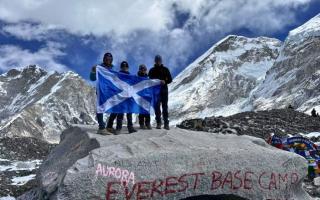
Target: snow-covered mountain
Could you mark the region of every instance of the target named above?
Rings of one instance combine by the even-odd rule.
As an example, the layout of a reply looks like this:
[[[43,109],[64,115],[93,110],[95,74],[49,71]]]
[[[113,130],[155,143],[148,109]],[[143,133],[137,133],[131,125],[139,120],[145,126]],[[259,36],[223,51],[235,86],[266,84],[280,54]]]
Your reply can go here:
[[[4,74],[0,75],[0,137],[9,136],[22,136],[39,138],[51,143],[57,143],[62,130],[66,128],[71,124],[75,123],[86,124],[95,124],[95,90],[84,81],[80,76],[75,73],[71,72],[60,73],[56,72],[48,72],[37,66],[29,66],[21,69],[13,69]]]
[[[281,43],[279,40],[265,37],[252,38],[248,38],[240,36],[230,35],[223,39],[212,47],[203,55],[196,60],[177,76],[169,87],[170,91],[169,101],[170,117],[172,123],[176,123],[184,119],[210,116],[215,115],[231,115],[239,112],[244,109],[241,107],[247,102],[251,92],[264,78],[266,73],[271,67],[278,56]]]
[[[170,94],[169,105],[171,122],[175,123],[188,118],[200,118],[212,116],[227,116],[244,111],[274,109],[284,108],[291,105],[298,110],[309,114],[314,107],[320,111],[320,14],[301,26],[291,31],[283,44],[279,40],[262,37],[256,38],[247,38],[239,36],[228,36],[216,44],[179,74],[170,87]]]
[[[264,81],[254,92],[250,101],[254,110],[262,110],[276,108],[284,108],[290,104],[298,110],[310,114],[310,112],[313,108],[320,109],[320,13],[303,25],[291,31],[285,41],[279,56],[273,66],[268,72]]]

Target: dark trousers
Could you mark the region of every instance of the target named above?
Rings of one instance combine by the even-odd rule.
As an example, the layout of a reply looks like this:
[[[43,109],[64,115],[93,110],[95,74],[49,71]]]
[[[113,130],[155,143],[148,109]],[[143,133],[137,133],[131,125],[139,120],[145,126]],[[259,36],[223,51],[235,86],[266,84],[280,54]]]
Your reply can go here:
[[[161,112],[163,118],[164,124],[169,124],[168,113],[168,91],[164,89],[162,89],[160,94],[160,98],[159,101],[155,107],[155,111],[156,119],[157,124],[161,124]],[[162,113],[160,108],[161,107],[162,104]]]
[[[105,123],[103,119],[103,113],[97,113],[96,115],[99,126],[99,129],[104,129],[105,127]]]
[[[109,117],[108,124],[107,123],[107,128],[111,128],[113,127],[113,123],[116,118],[117,118],[117,124],[116,129],[121,129],[122,127],[124,114],[121,114],[111,113]],[[132,115],[133,114],[129,113],[127,115],[126,113],[127,119],[127,127],[129,128],[133,127],[132,119]]]
[[[148,114],[139,114],[139,125],[143,126],[144,125],[150,125],[150,115]]]
[[[117,114],[115,113],[111,113],[108,119],[107,128],[112,128],[113,127],[113,123],[115,119],[117,116]]]

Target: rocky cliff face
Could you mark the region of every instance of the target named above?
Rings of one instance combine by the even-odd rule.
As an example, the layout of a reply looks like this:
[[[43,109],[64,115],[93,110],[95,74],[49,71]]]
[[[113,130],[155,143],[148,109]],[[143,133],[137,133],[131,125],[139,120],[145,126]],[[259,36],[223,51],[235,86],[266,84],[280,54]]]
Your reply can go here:
[[[32,137],[36,137],[51,143],[58,143],[60,133],[71,124],[91,124],[95,123],[95,90],[90,86],[78,75],[72,72],[61,73],[53,72],[48,72],[37,66],[29,66],[21,69],[13,69],[4,74],[0,75],[0,137],[7,137],[19,136]]]
[[[290,32],[281,50],[281,53],[272,67],[268,72],[264,81],[256,90],[253,94],[250,100],[255,110],[261,110],[277,108],[283,108],[291,104],[295,108],[301,111],[310,113],[311,109],[315,107],[318,109],[320,108],[320,86],[320,14],[319,14],[305,24]]]
[[[210,116],[214,114],[233,114],[239,112],[242,106],[247,100],[251,92],[263,79],[267,71],[272,66],[274,61],[278,56],[281,43],[279,40],[264,37],[254,38],[249,38],[231,35],[220,41],[178,75],[170,86],[170,95],[169,99],[170,119],[173,121],[180,121],[187,118]]]

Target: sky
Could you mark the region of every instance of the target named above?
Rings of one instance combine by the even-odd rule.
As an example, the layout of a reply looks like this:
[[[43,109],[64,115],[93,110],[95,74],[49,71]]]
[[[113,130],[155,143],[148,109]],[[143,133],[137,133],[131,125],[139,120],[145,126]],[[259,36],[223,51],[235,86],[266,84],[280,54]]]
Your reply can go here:
[[[139,64],[146,64],[148,68],[152,67],[155,55],[160,54],[163,58],[164,65],[170,69],[171,73],[175,76],[217,42],[230,34],[252,37],[264,36],[277,38],[283,41],[291,30],[301,25],[320,12],[320,0],[134,0],[119,0],[115,1],[107,0],[67,0],[0,0],[0,74],[11,69],[36,64],[49,71],[54,70],[61,72],[69,70],[75,71],[88,80],[89,73],[93,65],[100,64],[104,53],[109,52],[113,53],[115,70],[119,70],[119,63],[124,60],[129,62],[130,72],[135,74]]]

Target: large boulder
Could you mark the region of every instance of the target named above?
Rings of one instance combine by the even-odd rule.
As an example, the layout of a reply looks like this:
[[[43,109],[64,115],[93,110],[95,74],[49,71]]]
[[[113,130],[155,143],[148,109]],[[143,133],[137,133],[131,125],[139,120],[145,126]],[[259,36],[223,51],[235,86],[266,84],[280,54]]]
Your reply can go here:
[[[77,128],[67,129],[62,135],[61,142],[44,163],[38,176],[40,183],[39,191],[48,198],[53,199],[75,200],[106,199],[211,199],[284,199],[311,199],[302,188],[302,182],[307,172],[307,164],[304,158],[290,152],[282,151],[270,146],[261,139],[249,136],[226,135],[206,132],[197,132],[175,128],[169,131],[161,130],[140,131],[133,134],[123,134],[115,136],[102,136],[94,134],[91,129]]]

